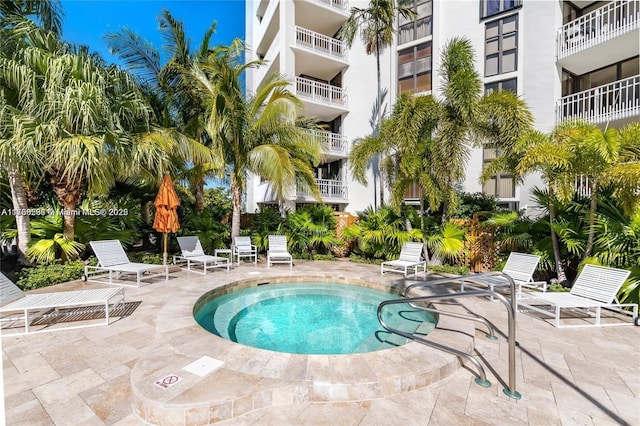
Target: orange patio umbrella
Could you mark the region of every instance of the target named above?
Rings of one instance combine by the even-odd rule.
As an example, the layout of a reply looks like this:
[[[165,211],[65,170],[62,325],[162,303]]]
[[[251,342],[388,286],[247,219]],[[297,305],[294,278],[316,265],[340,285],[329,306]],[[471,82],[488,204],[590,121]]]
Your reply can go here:
[[[180,204],[178,197],[169,174],[165,174],[154,203],[156,210],[153,227],[157,231],[163,233],[163,263],[167,265],[167,245],[168,233],[175,233],[180,227],[177,212],[177,208]]]

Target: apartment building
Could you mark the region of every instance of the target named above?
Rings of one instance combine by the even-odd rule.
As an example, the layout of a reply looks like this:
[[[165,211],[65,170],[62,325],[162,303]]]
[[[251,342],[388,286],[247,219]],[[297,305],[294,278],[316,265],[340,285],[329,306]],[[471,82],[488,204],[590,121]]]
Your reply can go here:
[[[396,44],[382,55],[382,83],[388,88],[391,102],[402,92],[438,95],[440,78],[438,73],[441,49],[452,37],[463,36],[471,40],[476,53],[478,73],[482,76],[486,90],[512,90],[526,100],[535,118],[535,126],[544,133],[563,120],[579,118],[604,126],[619,127],[640,117],[640,73],[639,68],[640,6],[638,1],[619,0],[607,2],[544,0],[401,0],[401,5],[416,10],[416,18],[409,20],[399,19]],[[326,131],[316,133],[328,152],[325,161],[317,170],[317,180],[326,203],[338,209],[355,212],[378,202],[372,172],[367,187],[351,180],[347,157],[354,140],[372,132],[369,123],[376,87],[375,57],[366,55],[358,40],[350,50],[334,36],[346,20],[352,6],[366,8],[369,1],[323,0],[260,0],[247,3],[247,40],[254,58],[264,58],[268,64],[247,76],[248,91],[258,86],[266,74],[276,71],[290,78],[293,91],[304,101],[304,114],[319,119]],[[496,155],[495,148],[473,148],[463,187],[466,192],[483,192],[498,196],[502,204],[517,210],[533,205],[529,188],[543,185],[540,176],[531,175],[522,185],[516,185],[511,175],[497,175],[483,185],[477,181],[484,164]],[[247,210],[252,211],[262,203],[273,202],[268,183],[252,178],[247,193]],[[308,194],[297,190],[290,201],[291,206],[314,202]],[[406,193],[408,203],[420,196],[417,187]],[[588,182],[581,183],[588,191]]]

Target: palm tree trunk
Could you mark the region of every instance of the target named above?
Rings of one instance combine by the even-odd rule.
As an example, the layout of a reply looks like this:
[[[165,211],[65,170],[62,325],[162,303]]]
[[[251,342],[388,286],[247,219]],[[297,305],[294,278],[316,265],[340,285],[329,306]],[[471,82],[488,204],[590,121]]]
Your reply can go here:
[[[76,209],[83,189],[73,182],[69,182],[66,178],[61,178],[52,173],[51,182],[52,186],[59,202],[63,208],[63,237],[71,241],[74,241],[74,231],[76,216]]]
[[[232,204],[232,220],[231,235],[232,239],[235,237],[240,235],[240,214],[242,198],[242,192],[240,187],[237,182],[231,182]]]
[[[28,264],[26,253],[30,239],[30,219],[28,215],[20,213],[28,208],[27,197],[23,182],[20,174],[17,168],[9,167],[8,170],[9,183],[11,191],[13,207],[15,212],[16,225],[18,233],[18,260],[24,264]]]
[[[381,75],[380,58],[380,54],[378,42],[376,38],[376,58],[377,80],[377,87],[376,102],[380,101],[381,91]],[[380,207],[384,207],[384,188],[382,175],[381,162],[378,157],[377,165],[378,163],[377,171],[379,182],[379,187]],[[377,123],[375,131],[377,137],[380,133],[381,122],[382,116],[382,109],[380,104],[377,111]]]
[[[192,190],[194,195],[195,201],[195,210],[199,212],[204,211],[204,179],[199,178],[195,184]]]
[[[582,261],[583,260],[591,256],[592,251],[593,251],[595,231],[595,220],[598,201],[597,198],[597,183],[592,183],[590,204],[589,219],[588,239]]]
[[[567,282],[566,276],[560,255],[559,243],[557,235],[554,230],[553,226],[555,222],[555,205],[550,201],[549,208],[549,217],[551,228],[551,237],[553,250],[554,254],[554,258],[556,269],[557,279],[559,283],[563,283]]]

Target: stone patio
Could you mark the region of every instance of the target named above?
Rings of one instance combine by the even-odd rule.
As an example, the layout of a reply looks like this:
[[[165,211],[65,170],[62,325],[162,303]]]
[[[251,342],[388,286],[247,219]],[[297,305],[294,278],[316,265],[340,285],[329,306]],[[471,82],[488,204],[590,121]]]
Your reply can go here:
[[[356,280],[399,289],[416,281],[392,273],[380,278],[378,266],[338,262],[297,261],[292,272],[286,267],[244,264],[230,271],[210,271],[206,276],[174,270],[168,282],[160,281],[125,290],[131,313],[107,326],[2,338],[6,425],[93,425],[188,424],[212,422],[219,424],[313,425],[318,424],[362,425],[425,424],[640,425],[640,328],[635,326],[599,328],[557,329],[540,319],[519,313],[517,325],[517,388],[523,399],[510,399],[502,392],[508,379],[507,342],[503,335],[498,341],[485,339],[485,329],[479,324],[476,331],[470,323],[443,319],[432,337],[469,350],[475,345],[474,357],[487,361],[490,389],[476,385],[473,369],[461,366],[453,356],[414,343],[398,348],[354,356],[297,356],[257,350],[221,340],[199,328],[192,317],[193,306],[201,295],[217,287],[244,280],[274,281],[302,276],[331,277],[342,281]],[[504,333],[507,329],[507,316],[503,304],[482,298],[466,298],[456,302],[468,310],[485,316]],[[200,378],[180,368],[204,355],[226,362],[222,367]],[[166,391],[153,383],[170,372],[180,375],[182,382]],[[56,290],[92,288],[102,285],[76,282],[56,286]],[[375,386],[372,373],[384,387]]]

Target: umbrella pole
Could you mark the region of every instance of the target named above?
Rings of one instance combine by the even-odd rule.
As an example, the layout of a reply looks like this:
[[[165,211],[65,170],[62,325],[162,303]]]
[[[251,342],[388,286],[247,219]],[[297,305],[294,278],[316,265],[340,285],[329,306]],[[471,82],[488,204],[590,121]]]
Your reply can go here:
[[[167,263],[167,245],[168,235],[167,233],[163,233],[164,246],[163,259],[163,264],[166,265]]]

